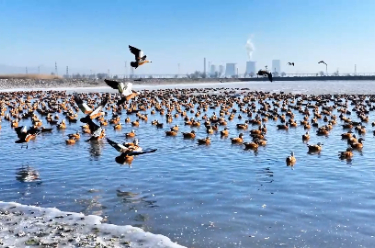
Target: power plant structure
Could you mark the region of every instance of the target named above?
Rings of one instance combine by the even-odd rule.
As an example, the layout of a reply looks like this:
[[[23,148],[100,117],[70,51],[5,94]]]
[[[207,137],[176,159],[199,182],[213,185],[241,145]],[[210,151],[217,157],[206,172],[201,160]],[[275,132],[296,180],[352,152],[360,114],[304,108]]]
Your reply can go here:
[[[280,60],[275,59],[277,60],[272,60],[272,67],[270,71],[273,73],[276,73],[280,74],[281,72],[281,64]]]
[[[210,68],[210,76],[214,76],[216,72],[216,66],[215,65],[211,65]]]
[[[226,63],[226,67],[225,74],[226,77],[231,77],[236,75],[236,63]]]
[[[246,68],[245,75],[248,76],[255,76],[257,72],[256,71],[256,62],[254,61],[247,61],[246,64]]]
[[[224,71],[224,66],[223,65],[219,65],[218,74],[219,72],[219,77],[221,77],[223,75]]]

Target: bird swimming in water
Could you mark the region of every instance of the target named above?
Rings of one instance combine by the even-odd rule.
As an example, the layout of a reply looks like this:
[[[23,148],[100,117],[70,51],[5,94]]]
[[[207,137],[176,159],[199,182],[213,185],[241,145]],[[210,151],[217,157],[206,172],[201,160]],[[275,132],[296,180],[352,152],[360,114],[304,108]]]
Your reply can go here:
[[[152,63],[152,61],[146,60],[147,56],[145,55],[143,55],[143,51],[139,49],[129,45],[129,48],[132,54],[133,53],[135,56],[135,60],[137,61],[133,61],[129,64],[136,69],[137,68],[142,65],[146,63]]]
[[[118,89],[118,90],[122,97],[117,103],[118,106],[122,104],[126,101],[128,101],[133,98],[140,94],[139,93],[135,91],[132,90],[132,88],[133,84],[129,82],[130,83],[125,84],[121,82],[118,82],[113,80],[109,80],[105,79],[104,81],[112,88],[114,89]]]
[[[272,82],[272,73],[265,70],[260,70],[256,73],[258,74],[256,75],[263,76],[267,75],[270,82]]]
[[[294,66],[294,62],[288,62],[288,65],[290,65]]]

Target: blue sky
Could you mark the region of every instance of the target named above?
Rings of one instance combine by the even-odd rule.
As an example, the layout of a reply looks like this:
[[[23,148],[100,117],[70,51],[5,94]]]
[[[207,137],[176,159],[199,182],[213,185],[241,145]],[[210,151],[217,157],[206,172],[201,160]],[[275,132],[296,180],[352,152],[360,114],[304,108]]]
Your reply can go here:
[[[240,73],[245,70],[245,64],[248,59],[245,44],[251,34],[255,49],[252,59],[257,62],[257,69],[266,65],[271,66],[272,59],[281,59],[283,72],[318,72],[324,66],[316,64],[320,60],[325,60],[328,64],[328,71],[353,72],[356,63],[358,72],[375,72],[375,0],[369,0],[199,0],[143,0],[139,1],[119,0],[0,0],[0,64],[35,67],[39,65],[52,68],[57,60],[60,72],[67,66],[83,71],[106,72],[109,68],[112,74],[124,74],[125,61],[129,62],[134,58],[127,48],[129,44],[142,49],[154,63],[137,68],[136,73],[177,73],[179,62],[181,74],[203,69],[203,58],[215,65],[236,62]],[[295,61],[295,68],[287,66],[288,61]]]

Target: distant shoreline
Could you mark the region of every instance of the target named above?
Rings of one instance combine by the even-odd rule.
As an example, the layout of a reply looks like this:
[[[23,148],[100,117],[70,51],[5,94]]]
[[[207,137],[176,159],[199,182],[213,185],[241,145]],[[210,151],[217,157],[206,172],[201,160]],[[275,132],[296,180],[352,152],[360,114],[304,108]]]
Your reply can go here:
[[[94,79],[29,79],[9,78],[7,79],[0,79],[0,90],[23,88],[28,89],[42,88],[49,89],[85,87],[97,87],[106,86],[104,80]],[[143,86],[148,85],[152,86],[157,85],[184,84],[221,83],[256,82],[269,82],[267,78],[260,78],[198,78],[194,79],[186,78],[153,78],[131,79],[118,79],[118,81],[130,81],[137,85],[141,85]],[[375,76],[319,76],[315,77],[274,77],[274,82],[283,81],[375,81]]]

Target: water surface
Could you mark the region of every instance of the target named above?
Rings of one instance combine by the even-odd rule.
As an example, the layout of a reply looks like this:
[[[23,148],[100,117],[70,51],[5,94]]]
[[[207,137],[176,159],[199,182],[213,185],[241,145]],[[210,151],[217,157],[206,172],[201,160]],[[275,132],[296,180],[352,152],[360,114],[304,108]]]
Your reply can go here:
[[[109,223],[122,225],[129,224],[154,233],[160,233],[183,245],[192,247],[373,247],[375,228],[371,221],[374,217],[375,142],[371,130],[371,122],[375,120],[374,114],[370,113],[370,122],[365,124],[367,132],[362,153],[356,152],[351,163],[338,159],[337,153],[347,148],[346,142],[342,141],[340,134],[344,132],[339,121],[327,138],[316,136],[312,127],[310,143],[323,142],[324,148],[320,155],[308,155],[306,145],[301,142],[301,136],[305,131],[302,126],[288,131],[277,130],[277,122],[271,121],[267,123],[267,146],[259,148],[258,152],[244,151],[242,147],[231,144],[229,139],[222,139],[217,133],[211,136],[212,142],[211,146],[198,146],[195,141],[183,140],[180,133],[177,137],[165,137],[164,131],[170,126],[165,124],[164,129],[156,129],[150,122],[155,119],[166,122],[162,116],[149,114],[149,123],[141,122],[139,129],[126,124],[121,131],[114,131],[111,126],[106,127],[107,137],[117,141],[125,141],[124,134],[134,128],[143,148],[158,148],[157,152],[136,157],[131,166],[117,164],[114,159],[119,153],[104,141],[97,144],[85,142],[86,135],[72,147],[65,144],[66,135],[80,129],[80,123],[72,124],[64,131],[54,130],[52,134],[44,134],[29,144],[29,149],[20,149],[20,145],[14,143],[16,136],[9,123],[3,120],[0,135],[2,178],[0,182],[0,200],[49,207],[56,207],[64,211],[73,211],[106,216]],[[293,82],[186,85],[146,86],[150,89],[187,87],[248,87],[253,90],[294,92],[311,94],[324,93],[373,93],[373,82]],[[40,172],[41,182],[27,183],[17,181],[15,172],[24,165],[28,165]],[[295,153],[298,162],[293,168],[285,166],[285,159],[292,149]],[[234,126],[245,121],[236,118],[227,124],[232,138],[240,133]],[[177,118],[172,125],[179,124],[182,132],[190,131],[191,127],[183,125],[183,118]],[[205,127],[195,128],[198,138],[206,137]],[[304,117],[295,111],[297,122]],[[126,117],[125,112],[121,117],[122,123]],[[246,131],[245,140],[251,141]],[[208,109],[208,115],[217,110]],[[92,91],[102,91],[102,89],[88,89]],[[324,125],[323,120],[319,120],[319,125]],[[353,114],[352,120],[359,120]],[[132,114],[131,121],[137,118]],[[31,124],[27,121],[21,124]]]

